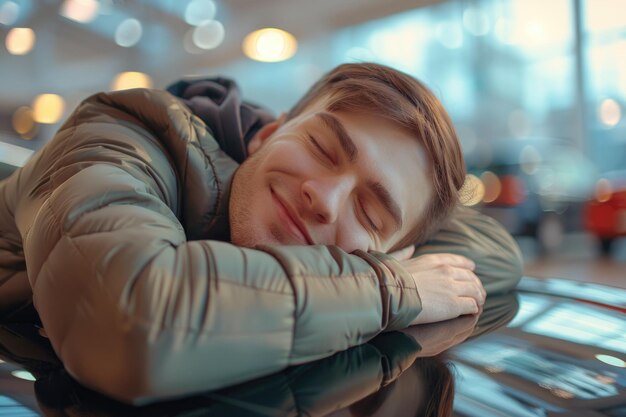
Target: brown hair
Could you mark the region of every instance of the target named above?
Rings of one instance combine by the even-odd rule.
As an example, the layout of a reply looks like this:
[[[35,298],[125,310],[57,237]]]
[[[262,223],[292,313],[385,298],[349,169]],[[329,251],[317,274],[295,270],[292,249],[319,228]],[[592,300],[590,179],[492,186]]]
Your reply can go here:
[[[435,233],[450,214],[459,200],[459,193],[465,178],[465,165],[456,133],[450,118],[440,102],[426,86],[408,74],[383,65],[372,63],[341,64],[322,77],[310,89],[288,113],[287,120],[296,117],[319,98],[327,98],[327,111],[355,111],[379,115],[388,119],[405,129],[417,138],[425,148],[431,164],[430,175],[433,186],[433,196],[417,226],[406,235],[392,250],[398,249],[412,244],[423,243]]]

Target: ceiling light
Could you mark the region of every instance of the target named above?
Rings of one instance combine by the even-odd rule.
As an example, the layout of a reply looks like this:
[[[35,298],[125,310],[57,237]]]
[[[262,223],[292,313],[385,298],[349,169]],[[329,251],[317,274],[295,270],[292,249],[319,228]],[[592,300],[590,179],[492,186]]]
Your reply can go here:
[[[62,5],[59,13],[66,18],[81,23],[89,23],[96,17],[99,9],[99,2],[96,0],[66,0]]]
[[[224,41],[225,33],[224,27],[221,22],[215,20],[211,20],[203,23],[194,29],[192,37],[194,44],[198,47],[205,50],[214,49]]]
[[[115,41],[119,46],[126,47],[131,47],[138,43],[141,38],[143,29],[140,21],[133,18],[129,18],[120,23],[115,32]]]
[[[65,102],[61,96],[54,94],[42,94],[37,96],[33,102],[33,118],[37,123],[52,124],[58,122],[63,114],[65,107]]]
[[[152,81],[150,77],[146,74],[141,72],[122,72],[116,76],[112,83],[111,88],[113,91],[129,89],[136,88],[152,88]]]
[[[35,43],[36,37],[34,31],[29,28],[13,28],[7,34],[5,42],[6,47],[9,52],[14,55],[24,55],[31,51]]]
[[[276,62],[286,60],[292,57],[295,53],[297,49],[297,42],[294,36],[284,30],[273,28],[264,28],[251,33],[244,39],[243,46],[244,53],[250,58],[254,60],[266,62]]]
[[[187,23],[194,26],[198,26],[204,22],[214,19],[216,11],[216,6],[213,0],[193,0],[186,6],[185,11],[184,18]]]
[[[8,1],[0,6],[0,24],[4,25],[9,26],[13,25],[17,20],[19,15],[19,5],[12,1]]]

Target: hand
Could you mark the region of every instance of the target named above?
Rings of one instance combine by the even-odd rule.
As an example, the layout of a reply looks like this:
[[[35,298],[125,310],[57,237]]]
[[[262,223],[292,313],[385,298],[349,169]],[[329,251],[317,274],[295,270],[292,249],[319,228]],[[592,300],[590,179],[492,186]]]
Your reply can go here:
[[[436,322],[450,319],[467,314],[476,314],[484,304],[486,293],[478,277],[474,274],[475,264],[464,256],[446,253],[423,255],[415,258],[411,258],[414,252],[413,246],[391,253],[405,268],[412,276],[418,289],[422,303],[422,311],[410,325]]]
[[[443,322],[412,326],[400,331],[414,338],[414,339],[422,348],[416,357],[430,357],[435,356],[448,349],[466,340],[472,334],[481,314],[475,314],[473,315],[467,315]]]

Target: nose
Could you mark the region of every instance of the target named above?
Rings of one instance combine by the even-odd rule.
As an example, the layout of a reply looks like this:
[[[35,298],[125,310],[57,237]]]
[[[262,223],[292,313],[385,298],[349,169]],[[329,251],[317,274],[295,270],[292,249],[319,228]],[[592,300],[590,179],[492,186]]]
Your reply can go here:
[[[309,179],[303,182],[301,189],[305,206],[310,212],[315,219],[321,223],[328,224],[336,222],[343,206],[350,196],[355,182],[350,176],[342,176],[341,177]]]

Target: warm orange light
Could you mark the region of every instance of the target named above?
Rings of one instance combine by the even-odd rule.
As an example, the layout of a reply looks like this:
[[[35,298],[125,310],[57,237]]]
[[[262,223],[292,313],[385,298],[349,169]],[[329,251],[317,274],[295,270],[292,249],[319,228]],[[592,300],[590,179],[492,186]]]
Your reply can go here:
[[[134,88],[152,88],[152,81],[150,77],[146,74],[141,72],[124,72],[117,75],[113,81],[111,88],[113,91],[129,89]]]
[[[12,118],[12,124],[14,129],[18,134],[22,135],[27,133],[31,131],[35,125],[35,122],[33,116],[33,111],[29,107],[23,106],[15,111]]]
[[[61,7],[60,14],[69,19],[81,23],[90,23],[97,15],[100,5],[97,0],[65,0]]]
[[[612,187],[610,183],[607,179],[603,178],[596,183],[595,192],[595,197],[598,202],[602,203],[607,201],[611,199],[613,192]]]
[[[482,201],[485,193],[485,187],[483,183],[479,178],[472,174],[468,174],[460,191],[460,200],[463,205],[468,206],[474,206]]]
[[[24,55],[31,51],[35,43],[36,37],[34,31],[29,28],[13,28],[8,33],[6,37],[5,44],[8,52],[14,55]]]
[[[481,175],[481,179],[484,184],[485,188],[485,192],[482,200],[486,203],[490,203],[495,201],[499,196],[501,192],[501,183],[498,177],[493,172],[487,171]]]
[[[65,102],[61,96],[54,94],[42,94],[37,96],[33,102],[33,117],[36,122],[47,124],[53,124],[59,121],[63,114],[65,107]]]
[[[269,62],[276,62],[286,60],[292,57],[295,53],[297,49],[297,42],[294,36],[284,30],[273,28],[265,28],[253,32],[246,36],[243,43],[243,52],[250,58],[258,61]]]

